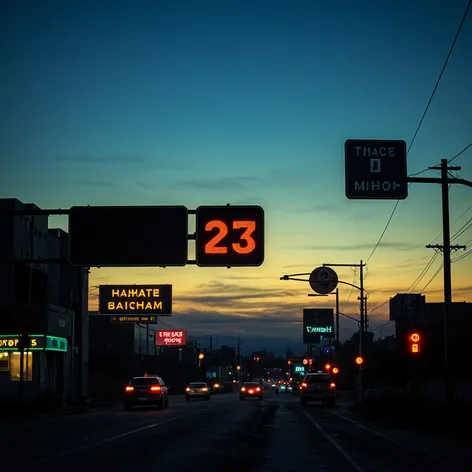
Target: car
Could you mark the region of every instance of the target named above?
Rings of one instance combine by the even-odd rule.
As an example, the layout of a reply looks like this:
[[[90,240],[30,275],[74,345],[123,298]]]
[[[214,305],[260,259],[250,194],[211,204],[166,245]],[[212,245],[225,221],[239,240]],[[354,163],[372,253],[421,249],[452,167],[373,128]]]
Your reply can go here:
[[[259,384],[260,383],[254,382],[245,382],[242,386],[240,390],[240,400],[244,400],[246,398],[259,398],[259,400],[263,400],[263,390]]]
[[[193,398],[202,398],[206,400],[210,400],[211,394],[210,390],[206,382],[192,382],[185,388],[185,400],[188,401]]]
[[[168,388],[162,378],[158,376],[145,376],[141,377],[133,377],[125,387],[124,392],[124,410],[130,410],[135,405],[157,405],[160,409],[169,407],[169,395]]]
[[[315,373],[310,373],[306,374],[300,386],[300,402],[302,406],[306,405],[308,401],[320,401],[329,405],[330,406],[336,406],[336,385],[329,373],[321,372],[317,372]]]

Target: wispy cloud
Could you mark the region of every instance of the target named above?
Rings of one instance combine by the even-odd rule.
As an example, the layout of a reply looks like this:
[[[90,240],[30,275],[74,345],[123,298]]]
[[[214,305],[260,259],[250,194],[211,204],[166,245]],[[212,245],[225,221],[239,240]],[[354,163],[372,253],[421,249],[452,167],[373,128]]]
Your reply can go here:
[[[472,293],[472,286],[466,286],[464,287],[454,287],[452,291],[453,291],[453,294],[458,294],[456,295],[463,294],[468,294]],[[440,294],[444,293],[444,289],[443,288],[433,289],[428,289],[430,288],[426,289],[424,293],[425,295],[430,294]],[[427,277],[426,280],[430,280]]]
[[[291,169],[274,169],[266,172],[262,175],[258,176],[253,175],[225,176],[213,179],[188,179],[180,181],[178,184],[189,188],[206,189],[210,190],[245,189],[251,191],[256,188],[279,187],[281,186],[288,187],[292,185],[299,185],[306,180],[312,178],[303,172],[295,171]]]
[[[311,206],[304,207],[298,208],[294,208],[293,211],[301,213],[309,213],[326,212],[330,212],[339,211],[339,206],[336,202],[331,204],[315,204]]]
[[[116,182],[103,180],[83,179],[78,179],[80,180],[72,180],[67,182],[68,187],[69,186],[75,186],[83,188],[90,187],[97,187],[106,188],[115,187],[118,185]]]
[[[192,188],[214,190],[238,189],[249,188],[260,183],[260,179],[253,177],[233,177],[226,177],[208,180],[196,179],[182,181],[180,185],[186,188]]]
[[[374,241],[371,243],[347,244],[339,245],[331,245],[309,246],[303,247],[299,246],[295,249],[312,250],[321,250],[325,251],[329,250],[346,251],[367,250],[372,249],[375,245]],[[378,247],[381,248],[397,249],[408,250],[414,250],[424,247],[420,244],[418,244],[407,242],[386,242],[384,243],[380,243]]]

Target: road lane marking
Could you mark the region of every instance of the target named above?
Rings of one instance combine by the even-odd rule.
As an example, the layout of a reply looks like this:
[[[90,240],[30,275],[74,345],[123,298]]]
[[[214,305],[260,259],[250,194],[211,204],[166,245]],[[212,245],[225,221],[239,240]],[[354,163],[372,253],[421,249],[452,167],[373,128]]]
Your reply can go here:
[[[352,419],[340,414],[330,410],[326,410],[331,414],[347,421],[372,434],[382,438],[398,446],[403,447],[402,443],[378,431],[364,425]],[[445,467],[450,467],[452,465],[439,459],[430,454],[428,451],[422,448],[417,448],[421,453],[426,456]]]
[[[335,448],[352,466],[357,472],[365,472],[351,457],[340,445],[340,444],[331,437],[306,411],[303,411],[304,414],[308,419],[331,444]]]
[[[30,468],[41,464],[46,463],[67,455],[87,450],[125,437],[169,423],[173,422],[179,419],[187,417],[207,410],[211,405],[206,408],[202,408],[183,415],[176,416],[162,421],[145,426],[110,437],[72,449],[71,449],[54,454],[48,457],[36,460],[23,465],[21,467]]]

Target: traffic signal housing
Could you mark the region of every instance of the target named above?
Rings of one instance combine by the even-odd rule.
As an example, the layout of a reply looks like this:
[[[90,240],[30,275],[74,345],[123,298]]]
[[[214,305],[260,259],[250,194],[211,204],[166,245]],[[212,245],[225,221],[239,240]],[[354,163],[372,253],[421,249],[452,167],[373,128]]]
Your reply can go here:
[[[409,342],[409,351],[413,354],[418,354],[420,351],[420,343],[422,339],[421,335],[417,332],[414,332],[410,334],[408,338]]]

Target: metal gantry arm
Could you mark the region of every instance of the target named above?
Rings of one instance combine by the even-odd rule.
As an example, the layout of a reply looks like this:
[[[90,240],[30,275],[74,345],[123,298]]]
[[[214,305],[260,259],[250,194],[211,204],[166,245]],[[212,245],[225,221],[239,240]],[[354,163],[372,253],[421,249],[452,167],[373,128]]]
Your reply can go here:
[[[309,282],[309,279],[301,279],[297,276],[310,275],[310,273],[301,273],[299,274],[287,274],[280,277],[280,280],[291,280],[298,281]],[[360,291],[365,290],[358,286],[344,281],[338,280],[338,283],[347,285],[357,289]],[[335,292],[330,292],[333,293]]]

